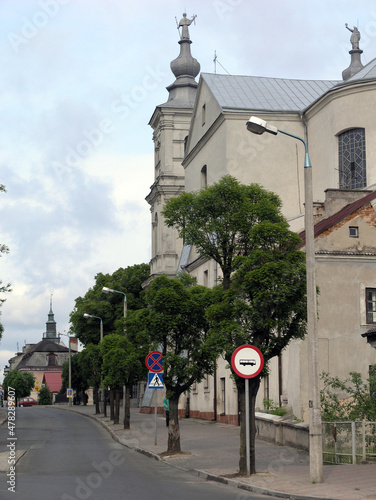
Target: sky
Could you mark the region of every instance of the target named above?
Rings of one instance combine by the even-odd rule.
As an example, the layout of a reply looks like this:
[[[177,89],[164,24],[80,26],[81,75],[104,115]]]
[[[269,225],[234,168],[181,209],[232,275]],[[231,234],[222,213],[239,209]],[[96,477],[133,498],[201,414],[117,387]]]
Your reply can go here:
[[[12,292],[0,296],[5,299],[0,320],[5,329],[0,345],[0,377],[10,357],[26,343],[39,343],[45,330],[51,295],[58,333],[68,332],[70,315],[77,297],[82,296],[94,285],[96,273],[112,273],[119,268],[150,261],[151,255],[151,224],[149,207],[145,199],[154,180],[152,129],[148,124],[156,106],[168,101],[167,87],[175,81],[169,63],[179,55],[177,22],[185,11],[188,18],[198,15],[190,30],[192,55],[200,62],[202,72],[303,79],[340,80],[342,72],[350,63],[350,33],[344,25],[357,26],[361,34],[362,63],[366,64],[376,57],[376,7],[373,0],[317,0],[313,2],[293,0],[270,0],[263,2],[251,0],[105,0],[0,0],[0,184],[5,185],[7,193],[0,193],[0,244],[6,244],[11,252],[0,257],[0,281],[12,284]]]

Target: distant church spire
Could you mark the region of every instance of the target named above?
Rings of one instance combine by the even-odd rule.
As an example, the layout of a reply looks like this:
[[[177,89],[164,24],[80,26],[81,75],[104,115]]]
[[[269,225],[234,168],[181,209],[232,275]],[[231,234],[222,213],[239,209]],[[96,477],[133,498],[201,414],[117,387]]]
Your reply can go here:
[[[48,319],[46,323],[46,331],[45,338],[47,338],[55,341],[58,340],[56,326],[56,322],[54,319],[54,314],[52,308],[52,294],[51,293],[50,298],[50,310],[48,314]]]
[[[192,108],[194,104],[196,94],[196,90],[198,85],[194,78],[199,74],[200,69],[200,65],[196,59],[192,57],[190,47],[191,42],[188,27],[195,21],[196,15],[192,16],[189,20],[185,12],[182,18],[178,24],[178,29],[181,29],[179,42],[180,46],[180,53],[178,57],[171,62],[170,66],[173,73],[176,78],[175,82],[168,87],[169,95],[168,102],[174,101],[175,107],[188,107]]]
[[[358,29],[355,25],[353,29],[349,28],[347,22],[345,25],[348,30],[352,33],[350,39],[352,46],[352,50],[349,51],[351,58],[350,66],[342,72],[342,77],[345,82],[347,80],[357,73],[364,67],[361,61],[361,55],[363,52],[359,47],[359,43],[361,36]]]

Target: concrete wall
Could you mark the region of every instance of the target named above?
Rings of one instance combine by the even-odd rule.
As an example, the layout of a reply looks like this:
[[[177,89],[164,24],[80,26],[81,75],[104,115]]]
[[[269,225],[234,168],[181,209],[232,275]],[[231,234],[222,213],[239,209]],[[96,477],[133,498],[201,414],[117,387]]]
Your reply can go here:
[[[284,446],[284,445],[308,451],[309,449],[309,431],[308,424],[296,422],[288,420],[284,417],[261,413],[256,413],[256,436],[261,439],[279,445]]]

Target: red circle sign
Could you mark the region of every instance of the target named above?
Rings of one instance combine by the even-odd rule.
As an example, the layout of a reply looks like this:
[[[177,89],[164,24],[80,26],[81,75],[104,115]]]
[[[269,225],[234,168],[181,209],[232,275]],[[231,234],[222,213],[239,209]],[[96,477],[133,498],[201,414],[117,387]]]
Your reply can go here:
[[[259,375],[264,365],[263,355],[257,347],[250,345],[244,345],[237,348],[234,352],[231,359],[231,364],[233,369],[236,374],[243,378],[251,378],[255,377]]]
[[[161,352],[157,351],[153,351],[147,355],[145,362],[146,366],[150,372],[158,373],[163,371],[163,356]]]

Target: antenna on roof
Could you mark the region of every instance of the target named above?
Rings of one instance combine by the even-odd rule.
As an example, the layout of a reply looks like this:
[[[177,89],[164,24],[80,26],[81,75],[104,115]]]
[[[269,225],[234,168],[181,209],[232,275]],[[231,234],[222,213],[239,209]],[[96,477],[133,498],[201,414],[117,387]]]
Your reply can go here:
[[[227,74],[230,75],[230,74],[222,65],[218,60],[217,55],[215,50],[213,62],[214,62],[214,72],[216,75],[216,65],[217,61],[218,63]]]

